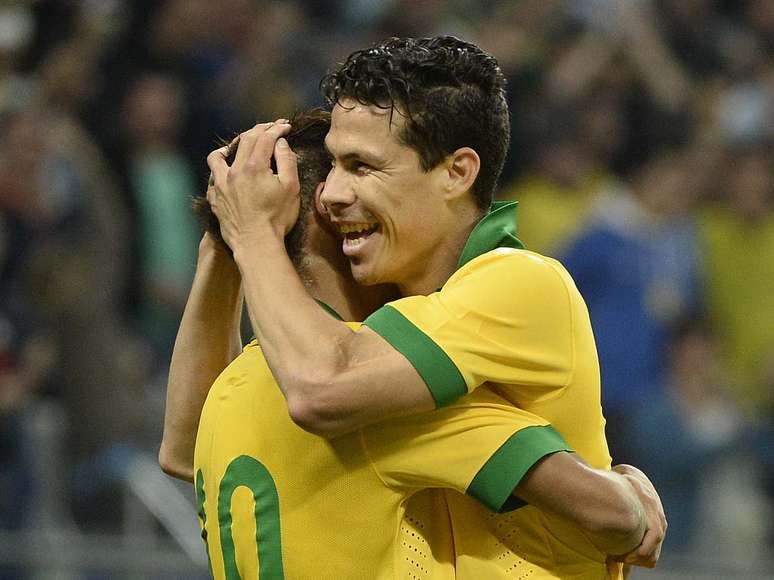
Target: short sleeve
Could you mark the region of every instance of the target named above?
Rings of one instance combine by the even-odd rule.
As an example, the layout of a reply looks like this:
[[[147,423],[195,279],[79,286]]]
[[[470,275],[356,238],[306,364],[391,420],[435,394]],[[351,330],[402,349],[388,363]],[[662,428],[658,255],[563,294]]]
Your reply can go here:
[[[575,361],[573,343],[573,313],[580,297],[569,275],[557,261],[524,250],[501,248],[478,257],[456,272],[442,289],[428,296],[413,296],[389,303],[370,316],[364,324],[380,335],[409,360],[423,378],[439,407],[446,405],[488,381],[519,386],[536,399],[568,385]]]
[[[516,507],[512,492],[532,466],[543,457],[558,451],[572,451],[559,433],[540,417],[514,407],[488,389],[481,389],[440,410],[392,420],[364,429],[361,433],[367,453],[375,471],[387,486],[409,494],[423,488],[449,488],[470,495],[495,512]]]

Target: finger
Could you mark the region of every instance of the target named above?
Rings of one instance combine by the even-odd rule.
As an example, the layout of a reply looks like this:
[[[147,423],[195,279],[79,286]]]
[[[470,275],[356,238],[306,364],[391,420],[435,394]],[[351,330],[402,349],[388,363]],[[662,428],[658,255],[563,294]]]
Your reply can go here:
[[[210,169],[212,176],[213,185],[224,184],[229,170],[225,157],[227,151],[227,147],[222,147],[210,153],[207,158],[207,163]],[[214,190],[216,187],[213,187],[208,190]]]
[[[657,564],[658,558],[657,552],[646,554],[639,554],[636,550],[626,555],[622,560],[626,564],[652,568]]]
[[[240,134],[237,138],[239,140],[234,160],[232,166],[238,168],[243,167],[251,157],[259,135],[275,124],[272,122],[257,124],[251,129]]]
[[[276,163],[278,179],[287,191],[298,192],[300,187],[297,165],[297,155],[292,150],[284,137],[280,137],[275,144],[274,155]]]
[[[661,526],[662,534],[665,534],[668,527],[668,521],[667,521],[664,508],[660,498],[656,492],[655,497],[659,510],[659,519]]]
[[[636,552],[639,556],[646,557],[655,551],[658,544],[658,538],[657,534],[652,531],[654,530],[648,530],[645,534],[640,545],[636,550]]]
[[[648,530],[645,535],[639,549],[637,551],[642,554],[659,554],[665,538],[664,530],[656,528],[652,530]]]
[[[627,565],[649,568],[656,568],[657,562],[653,559],[645,559],[638,557],[628,557],[623,563]]]
[[[288,124],[273,124],[260,134],[254,147],[249,161],[247,162],[246,167],[252,167],[258,169],[269,168],[277,139],[282,136],[287,134],[292,127]]]

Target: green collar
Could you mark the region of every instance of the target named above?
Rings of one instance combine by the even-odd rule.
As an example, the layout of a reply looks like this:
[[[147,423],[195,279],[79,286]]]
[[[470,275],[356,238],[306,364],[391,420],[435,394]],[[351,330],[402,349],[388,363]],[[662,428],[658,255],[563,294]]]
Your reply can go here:
[[[517,237],[517,225],[518,201],[494,201],[490,212],[481,219],[470,234],[464,247],[457,265],[457,270],[475,258],[494,249],[501,247],[524,249],[524,245]]]
[[[334,308],[319,299],[315,299],[319,306],[321,306],[327,313],[331,315],[336,319],[340,321],[344,321],[340,314],[333,309]]]
[[[318,305],[325,311],[336,319],[340,321],[344,321],[340,314],[333,309],[334,308],[319,299],[315,299]],[[253,341],[257,338],[255,334],[252,334],[251,338],[248,340],[247,345]]]

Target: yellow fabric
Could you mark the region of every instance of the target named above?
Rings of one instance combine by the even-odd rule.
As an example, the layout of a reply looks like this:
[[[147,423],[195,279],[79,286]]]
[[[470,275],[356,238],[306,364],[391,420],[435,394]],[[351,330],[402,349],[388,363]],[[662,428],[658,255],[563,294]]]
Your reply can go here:
[[[406,500],[421,489],[431,487],[446,487],[463,492],[489,458],[510,437],[524,427],[547,424],[544,420],[517,409],[485,389],[440,411],[392,421],[329,441],[301,430],[289,419],[285,402],[258,347],[252,342],[215,382],[203,408],[195,451],[195,473],[202,472],[204,505],[202,524],[215,579],[226,578],[222,551],[223,521],[219,527],[218,499],[224,474],[235,459],[245,455],[259,461],[269,472],[277,490],[284,579],[291,580],[371,580],[405,578],[440,580],[453,577],[448,519],[430,508],[443,500],[435,496],[416,495],[411,519],[402,521]],[[260,555],[256,557],[256,529],[253,494],[243,485],[235,491],[230,509],[237,567],[241,578],[257,578]]]
[[[529,251],[501,248],[476,258],[457,271],[440,291],[428,296],[409,297],[389,304],[444,351],[461,373],[468,391],[484,385],[519,407],[549,421],[575,451],[596,468],[609,468],[611,463],[604,432],[604,421],[600,401],[600,378],[595,345],[587,308],[571,278],[559,262]],[[449,493],[459,579],[529,578],[533,580],[554,578],[593,579],[619,576],[618,567],[608,576],[604,557],[577,528],[529,507],[501,515],[492,514],[462,495]]]
[[[757,224],[745,223],[729,210],[714,208],[702,214],[701,225],[702,236],[705,247],[706,285],[708,309],[718,336],[725,365],[731,372],[734,380],[731,385],[738,401],[744,408],[753,413],[765,406],[774,404],[774,399],[766,382],[766,374],[772,372],[772,359],[774,355],[774,309],[771,304],[774,293],[774,216],[769,216]]]

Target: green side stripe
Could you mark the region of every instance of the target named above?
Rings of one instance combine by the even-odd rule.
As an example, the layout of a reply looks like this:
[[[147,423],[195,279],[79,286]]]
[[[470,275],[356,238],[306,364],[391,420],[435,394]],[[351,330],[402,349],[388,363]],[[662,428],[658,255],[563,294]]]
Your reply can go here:
[[[438,407],[448,405],[468,392],[463,376],[449,356],[429,337],[393,307],[386,305],[369,316],[363,324],[375,331],[408,359],[426,383]]]
[[[214,578],[212,571],[212,565],[210,556],[206,525],[207,520],[205,506],[206,498],[205,494],[203,473],[201,469],[197,471],[196,478],[195,488],[197,504],[197,512],[202,522],[202,527],[201,536],[204,542],[206,551],[210,576]]]
[[[572,451],[559,433],[550,426],[531,426],[514,433],[490,458],[474,478],[466,492],[493,511],[502,513],[521,507],[526,503],[512,496],[513,491],[530,468],[539,460],[547,455],[561,451]]]

